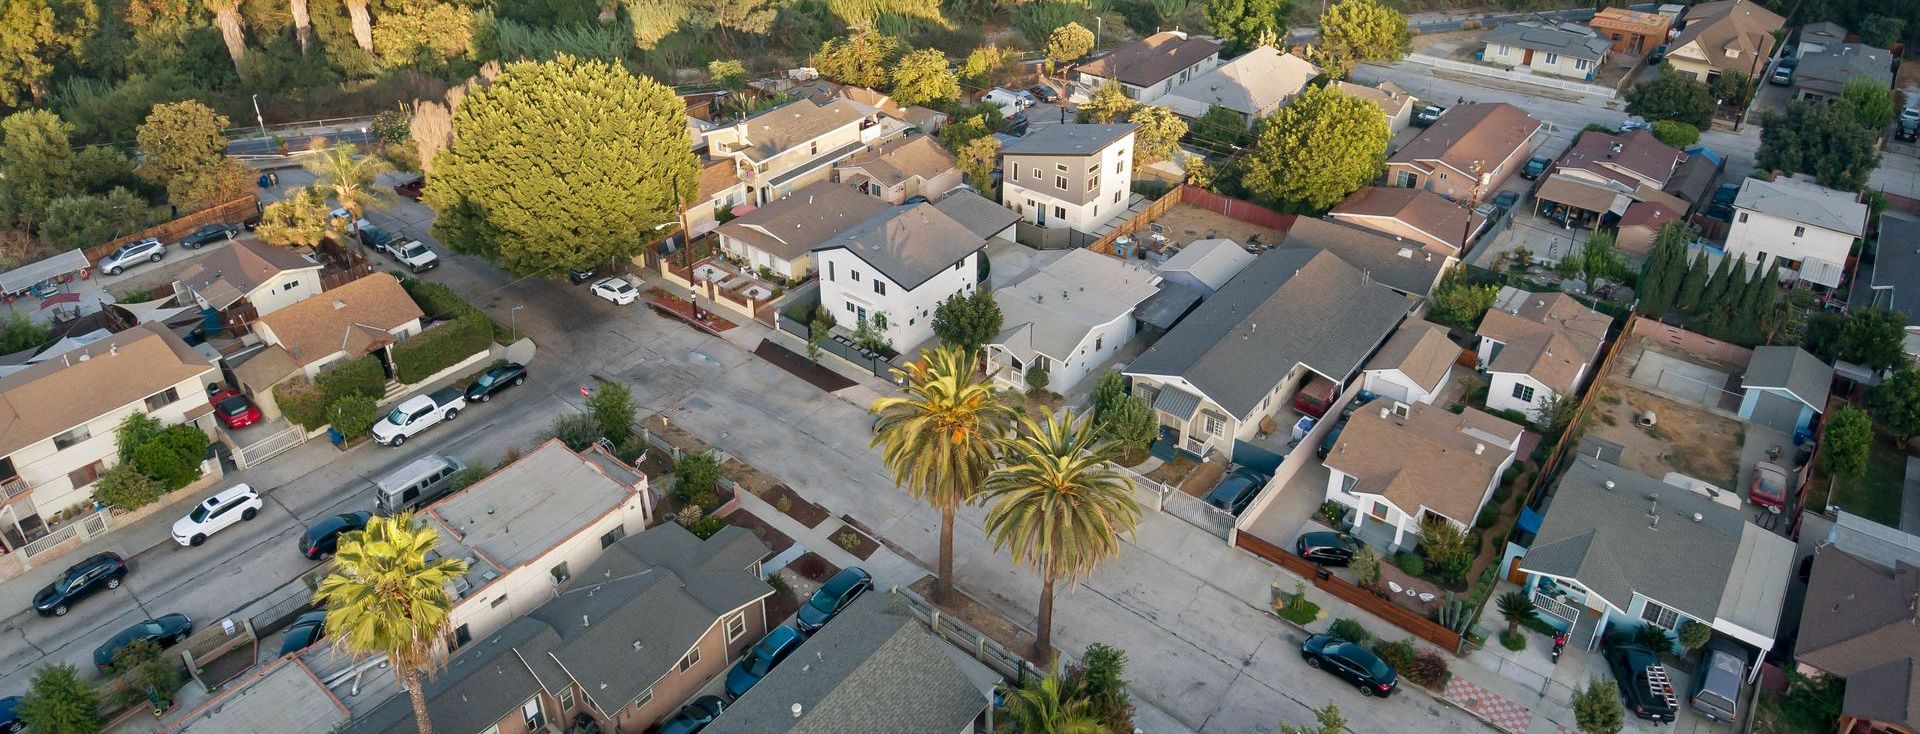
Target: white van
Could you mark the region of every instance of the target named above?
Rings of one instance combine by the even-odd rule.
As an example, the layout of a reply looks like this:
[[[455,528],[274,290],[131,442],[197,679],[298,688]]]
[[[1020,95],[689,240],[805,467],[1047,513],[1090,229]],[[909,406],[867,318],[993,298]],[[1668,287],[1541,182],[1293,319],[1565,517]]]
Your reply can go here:
[[[982,103],[995,105],[1000,109],[1004,117],[1011,117],[1023,109],[1022,101],[1013,91],[997,87],[990,90],[982,99]]]
[[[418,509],[449,493],[451,489],[451,478],[465,468],[465,464],[450,456],[431,454],[414,461],[375,481],[375,507],[381,514],[391,514]]]

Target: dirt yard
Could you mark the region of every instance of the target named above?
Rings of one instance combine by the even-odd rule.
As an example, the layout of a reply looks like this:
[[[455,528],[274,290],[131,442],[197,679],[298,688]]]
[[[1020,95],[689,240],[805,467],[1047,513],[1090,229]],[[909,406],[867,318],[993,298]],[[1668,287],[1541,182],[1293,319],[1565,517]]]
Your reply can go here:
[[[1186,205],[1175,205],[1153,222],[1163,227],[1168,237],[1184,245],[1200,239],[1223,237],[1242,245],[1261,243],[1271,245],[1280,243],[1286,235],[1282,231],[1232,219],[1205,209]]]
[[[1744,435],[1744,428],[1736,421],[1614,381],[1608,381],[1583,426],[1592,436],[1623,445],[1622,465],[1659,479],[1669,472],[1679,472],[1724,488],[1735,489],[1739,466],[1740,443]],[[1649,429],[1637,428],[1634,417],[1647,411],[1654,411],[1657,425]]]
[[[1472,52],[1481,50],[1484,46],[1483,38],[1485,33],[1483,29],[1417,34],[1411,40],[1413,53],[1455,58],[1461,60],[1471,60]],[[1465,52],[1464,58],[1455,55],[1461,51]]]

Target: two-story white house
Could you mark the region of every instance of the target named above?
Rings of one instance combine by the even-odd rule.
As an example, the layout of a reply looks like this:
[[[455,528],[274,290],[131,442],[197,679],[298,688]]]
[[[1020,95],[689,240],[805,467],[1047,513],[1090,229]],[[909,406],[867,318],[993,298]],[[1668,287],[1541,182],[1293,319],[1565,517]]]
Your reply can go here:
[[[1538,73],[1586,81],[1594,80],[1613,43],[1593,29],[1579,24],[1540,20],[1508,23],[1495,27],[1486,34],[1482,60],[1489,63],[1518,68],[1526,68]]]
[[[1012,225],[1013,214],[963,190],[943,199],[940,205],[927,202],[891,207],[830,238],[813,249],[812,257],[820,277],[820,302],[847,329],[865,323],[896,350],[904,352],[931,338],[934,311],[939,303],[955,295],[970,295],[980,282],[979,258],[988,238]],[[996,213],[1004,218],[998,222],[982,222],[976,215],[964,224],[953,216],[950,201],[966,197],[986,206],[970,206],[969,211]]]
[[[1854,242],[1864,235],[1869,208],[1856,195],[1822,187],[1809,178],[1797,175],[1771,181],[1749,178],[1744,180],[1734,203],[1734,219],[1729,229],[1725,249],[1727,256],[1741,258],[1763,269],[1777,261],[1783,281],[1803,280],[1832,289],[1840,285]]]
[[[1018,213],[1020,219],[1046,228],[1069,228],[1089,233],[1126,210],[1130,187],[1135,125],[1130,124],[1060,124],[1043,127],[1002,149],[1002,204]]]
[[[242,236],[194,261],[174,284],[174,293],[181,303],[193,303],[202,310],[218,312],[221,324],[231,331],[244,334],[258,318],[319,294],[322,290],[321,267],[316,258],[291,248],[269,245],[250,236]]]
[[[1534,293],[1507,286],[1501,289],[1478,329],[1477,355],[1480,369],[1489,376],[1487,407],[1492,410],[1517,410],[1537,420],[1544,402],[1560,396],[1575,396],[1595,368],[1612,319],[1561,293]]]
[[[1219,66],[1222,45],[1213,39],[1192,36],[1182,31],[1162,31],[1135,42],[1121,46],[1096,59],[1080,64],[1073,69],[1073,79],[1089,91],[1111,83],[1118,83],[1127,97],[1147,104],[1177,87]]]
[[[92,486],[102,472],[118,463],[117,427],[132,413],[146,413],[165,425],[194,424],[211,434],[213,428],[207,386],[221,379],[214,363],[159,323],[145,323],[28,366],[0,377],[0,487],[5,493],[4,529],[0,534],[12,550],[43,531],[46,518],[90,502]]]
[[[1136,334],[1135,306],[1158,292],[1159,278],[1140,261],[1128,261],[1077,248],[1013,284],[993,292],[1003,317],[1003,331],[987,344],[988,357],[1002,383],[1024,390],[1026,371],[1037,369],[1048,373],[1048,390],[1065,393],[1103,363],[1117,355]]]
[[[722,251],[744,260],[752,268],[766,268],[781,278],[802,279],[813,271],[812,250],[823,242],[890,208],[886,199],[868,195],[849,185],[827,181],[820,181],[768,203],[719,226],[716,231]]]
[[[1397,553],[1413,545],[1422,523],[1439,520],[1469,531],[1516,456],[1524,428],[1470,407],[1457,415],[1434,405],[1380,399],[1361,408],[1340,429],[1323,463],[1330,472],[1325,500],[1350,508],[1354,521],[1354,533],[1381,547],[1384,553]]]
[[[465,489],[432,505],[425,513],[440,536],[439,553],[465,559],[469,565],[468,574],[451,582],[449,591],[455,602],[449,621],[456,647],[487,637],[510,621],[547,603],[564,583],[593,564],[607,547],[630,534],[638,534],[649,525],[653,500],[647,477],[596,446],[578,454],[556,439],[552,439]]]
[[[917,135],[893,140],[857,154],[834,168],[833,180],[891,204],[902,204],[910,197],[936,198],[962,184],[963,173],[957,166],[955,156],[930,135]]]

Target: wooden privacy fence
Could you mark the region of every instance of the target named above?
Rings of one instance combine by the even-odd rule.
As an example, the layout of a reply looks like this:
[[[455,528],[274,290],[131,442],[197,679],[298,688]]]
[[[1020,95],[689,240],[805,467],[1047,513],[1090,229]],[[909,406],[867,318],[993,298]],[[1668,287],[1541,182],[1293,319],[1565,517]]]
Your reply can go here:
[[[123,245],[149,237],[153,237],[169,245],[205,225],[215,223],[236,223],[248,218],[259,212],[257,195],[249,194],[172,220],[153,227],[88,248],[84,252],[90,263],[96,264]]]
[[[1362,609],[1440,648],[1458,654],[1462,648],[1462,636],[1435,621],[1386,599],[1367,589],[1354,585],[1328,573],[1317,566],[1275,545],[1244,531],[1235,534],[1235,545],[1272,562],[1286,570],[1311,581],[1318,588],[1346,602]]]
[[[1183,185],[1174,189],[1151,204],[1145,209],[1088,245],[1087,249],[1109,255],[1115,254],[1114,240],[1147,229],[1148,225],[1181,201],[1187,189],[1199,190],[1192,187]]]
[[[1189,184],[1181,184],[1156,200],[1145,209],[1090,244],[1088,249],[1105,254],[1115,254],[1114,240],[1147,229],[1150,224],[1176,205],[1184,204],[1207,210],[1234,220],[1285,232],[1291,228],[1297,215],[1282,214],[1249,202],[1220,195]]]

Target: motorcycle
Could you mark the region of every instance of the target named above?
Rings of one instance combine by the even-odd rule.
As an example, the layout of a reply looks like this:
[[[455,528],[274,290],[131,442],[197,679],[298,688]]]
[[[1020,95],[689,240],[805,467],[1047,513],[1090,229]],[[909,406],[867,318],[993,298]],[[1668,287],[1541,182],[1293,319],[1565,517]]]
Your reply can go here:
[[[1568,635],[1564,631],[1555,635],[1553,639],[1553,646],[1550,654],[1552,662],[1557,663],[1568,641]]]

